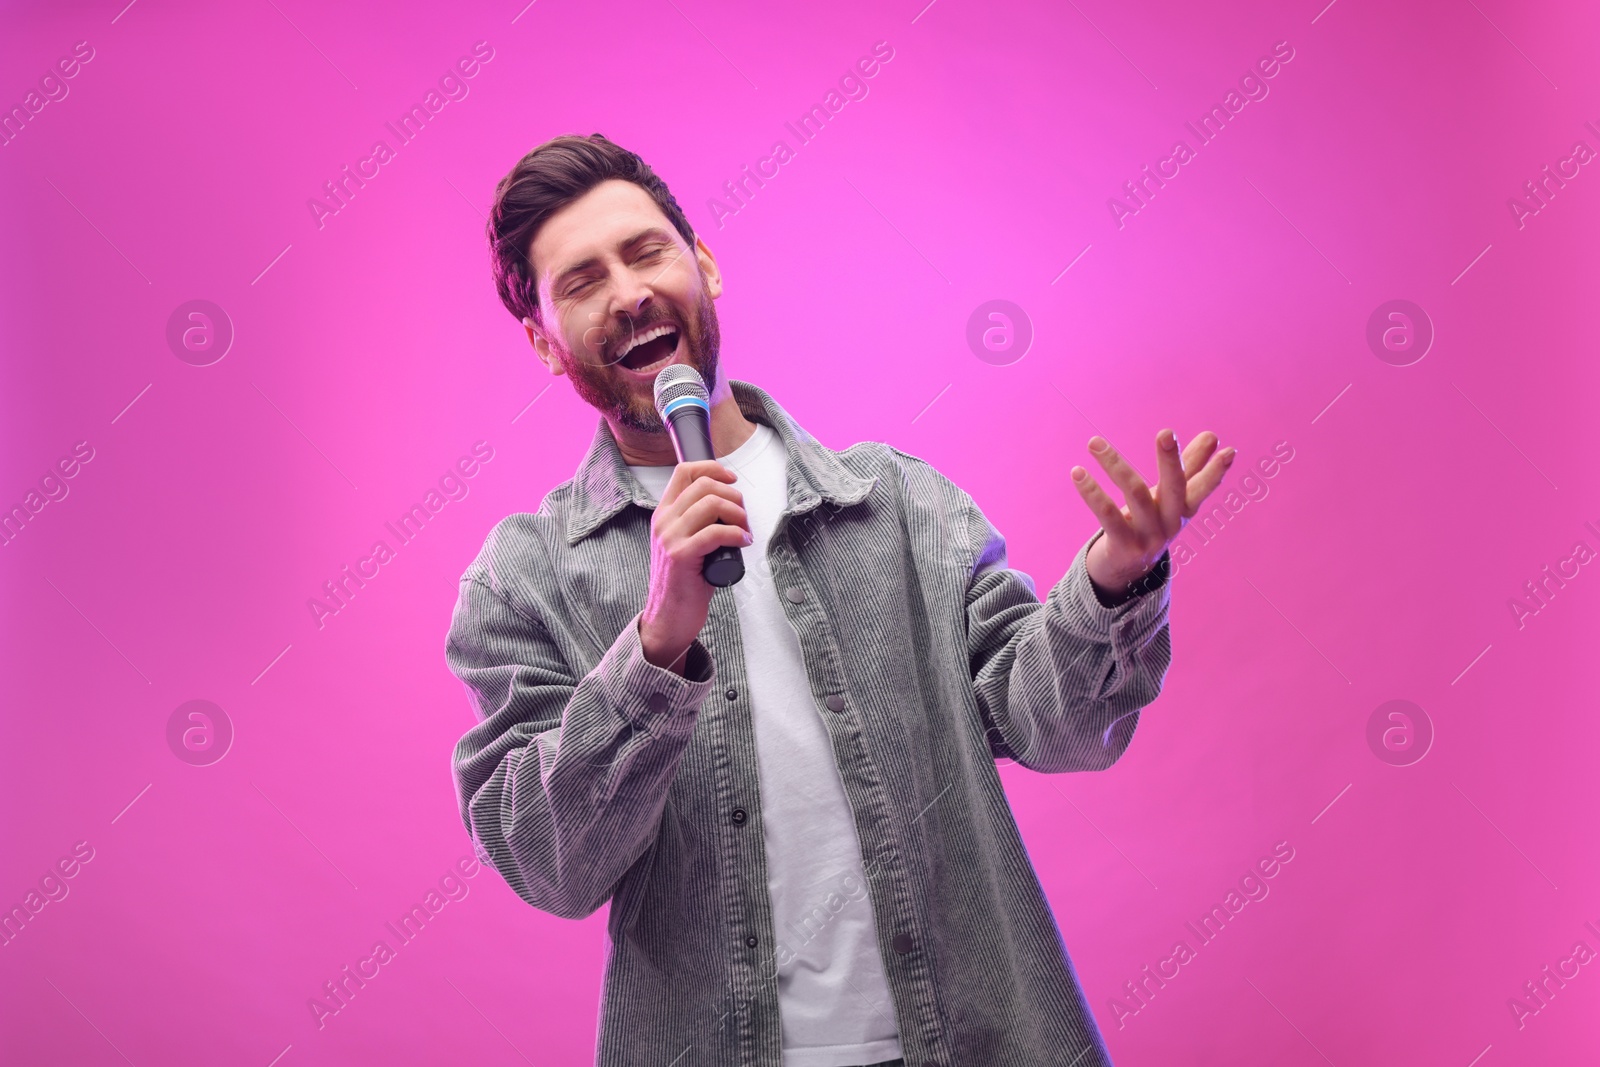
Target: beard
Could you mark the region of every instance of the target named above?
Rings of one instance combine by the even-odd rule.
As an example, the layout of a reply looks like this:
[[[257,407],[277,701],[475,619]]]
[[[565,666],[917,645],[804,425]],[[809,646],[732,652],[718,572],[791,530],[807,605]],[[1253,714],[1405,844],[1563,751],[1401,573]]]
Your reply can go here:
[[[653,395],[641,398],[626,373],[615,368],[615,361],[597,364],[576,356],[564,346],[558,356],[578,395],[605,418],[633,430],[650,433],[664,433],[665,428],[655,407]],[[702,287],[696,299],[692,323],[678,323],[685,348],[685,363],[697,370],[705,381],[708,393],[715,393],[720,351],[720,328],[713,302]],[[607,345],[605,351],[614,351],[623,340],[663,322],[676,322],[671,315],[664,313],[629,323],[625,336]]]

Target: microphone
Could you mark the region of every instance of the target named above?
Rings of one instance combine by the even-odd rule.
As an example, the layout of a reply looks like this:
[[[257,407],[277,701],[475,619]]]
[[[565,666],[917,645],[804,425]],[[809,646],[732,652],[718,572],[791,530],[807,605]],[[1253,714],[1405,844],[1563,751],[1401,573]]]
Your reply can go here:
[[[709,395],[701,374],[693,367],[681,364],[672,364],[660,371],[654,381],[654,400],[656,409],[671,437],[680,463],[715,459],[710,434]],[[703,558],[702,573],[709,585],[720,587],[731,586],[743,578],[745,569],[741,550],[736,546],[718,546]]]

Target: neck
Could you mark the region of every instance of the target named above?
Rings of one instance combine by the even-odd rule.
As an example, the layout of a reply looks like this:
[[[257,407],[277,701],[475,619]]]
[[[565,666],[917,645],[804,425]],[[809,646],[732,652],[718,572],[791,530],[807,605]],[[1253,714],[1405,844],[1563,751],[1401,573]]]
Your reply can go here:
[[[726,379],[723,375],[710,397],[710,427],[713,449],[717,456],[726,456],[745,443],[755,431],[756,424],[745,417]],[[636,430],[608,419],[608,424],[626,464],[640,466],[664,466],[677,464],[677,456],[669,433],[665,430],[650,432]]]

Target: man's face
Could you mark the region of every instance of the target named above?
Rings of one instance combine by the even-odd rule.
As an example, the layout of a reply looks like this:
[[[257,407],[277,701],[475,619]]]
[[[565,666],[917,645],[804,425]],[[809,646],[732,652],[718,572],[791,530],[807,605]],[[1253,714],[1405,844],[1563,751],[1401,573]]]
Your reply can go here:
[[[533,240],[529,256],[536,272],[543,325],[529,328],[539,356],[557,373],[568,373],[579,396],[609,420],[646,433],[664,429],[654,406],[653,385],[657,372],[676,362],[698,369],[711,392],[715,389],[721,335],[712,302],[721,292],[720,275],[707,247],[699,240],[690,248],[643,188],[625,181],[610,179],[546,219]]]

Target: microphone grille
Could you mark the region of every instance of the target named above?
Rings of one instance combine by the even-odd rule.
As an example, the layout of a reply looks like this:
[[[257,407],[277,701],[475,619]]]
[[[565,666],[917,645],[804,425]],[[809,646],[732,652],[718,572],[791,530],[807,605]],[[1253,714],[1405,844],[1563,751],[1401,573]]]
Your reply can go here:
[[[709,396],[702,375],[693,367],[681,364],[673,364],[660,371],[654,381],[654,400],[657,411],[665,420],[667,407],[674,401],[690,398],[698,400],[703,407],[709,404]]]

